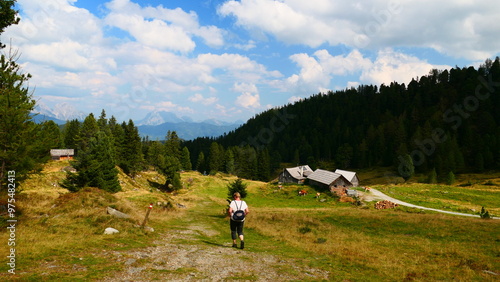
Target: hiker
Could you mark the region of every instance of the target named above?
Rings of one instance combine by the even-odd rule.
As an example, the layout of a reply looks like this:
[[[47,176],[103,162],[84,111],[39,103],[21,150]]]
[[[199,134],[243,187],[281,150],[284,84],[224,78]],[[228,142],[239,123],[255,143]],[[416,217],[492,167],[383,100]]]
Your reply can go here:
[[[230,225],[231,235],[233,242],[232,247],[237,247],[237,234],[240,240],[240,248],[244,250],[244,236],[243,229],[245,217],[249,212],[248,206],[247,206],[246,202],[241,200],[241,196],[239,192],[235,192],[233,195],[233,199],[229,206],[228,213],[230,217]],[[241,215],[238,214],[243,211]]]

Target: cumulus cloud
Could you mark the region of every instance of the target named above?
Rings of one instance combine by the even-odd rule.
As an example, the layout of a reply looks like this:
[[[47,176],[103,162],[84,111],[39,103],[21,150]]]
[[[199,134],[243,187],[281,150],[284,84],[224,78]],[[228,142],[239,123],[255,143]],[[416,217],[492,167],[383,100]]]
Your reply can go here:
[[[399,1],[365,0],[343,1],[315,0],[310,1],[290,0],[279,1],[269,0],[244,0],[238,1],[230,0],[220,6],[219,13],[223,16],[231,16],[235,18],[238,25],[252,31],[257,30],[270,35],[288,44],[303,44],[313,47],[326,43],[332,46],[342,44],[356,48],[383,48],[393,46],[422,47],[432,48],[445,54],[474,60],[486,58],[497,53],[500,48],[500,22],[496,19],[500,18],[500,9],[491,9],[497,6],[496,0],[488,0],[480,2],[447,0],[439,1]]]
[[[365,68],[360,78],[363,82],[379,85],[383,83],[386,84],[396,81],[400,83],[408,83],[413,78],[428,74],[431,69],[449,69],[451,66],[441,65],[434,65],[419,59],[416,57],[405,54],[389,49],[385,49],[378,52],[376,60],[372,63],[370,67]]]
[[[165,8],[161,5],[154,7],[149,6],[144,8],[128,0],[113,0],[105,5],[110,11],[104,21],[110,26],[117,27],[128,32],[139,42],[146,45],[175,51],[186,52],[193,51],[196,45],[192,37],[193,35],[202,38],[206,44],[212,47],[221,47],[224,43],[223,34],[222,30],[214,26],[200,26],[196,12],[186,12],[180,8],[172,9]]]
[[[247,83],[235,83],[233,90],[235,92],[242,93],[241,95],[236,98],[235,104],[242,107],[247,108],[258,108],[261,106],[260,103],[260,96],[258,92],[257,86],[255,84]]]
[[[218,101],[218,98],[216,97],[211,97],[205,98],[200,94],[198,93],[188,98],[189,101],[197,103],[201,103],[204,105],[210,105]]]

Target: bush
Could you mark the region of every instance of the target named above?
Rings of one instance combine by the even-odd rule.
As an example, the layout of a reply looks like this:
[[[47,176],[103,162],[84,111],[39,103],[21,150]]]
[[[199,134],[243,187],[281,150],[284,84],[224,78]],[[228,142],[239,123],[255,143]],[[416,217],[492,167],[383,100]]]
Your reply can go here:
[[[483,207],[482,208],[480,213],[480,217],[483,219],[490,219],[491,217],[488,211]]]
[[[242,200],[243,199],[247,196],[246,185],[247,187],[247,185],[243,183],[242,179],[238,178],[233,182],[229,183],[227,187],[228,189],[228,200],[232,200],[233,198],[233,194],[237,192],[239,192]]]

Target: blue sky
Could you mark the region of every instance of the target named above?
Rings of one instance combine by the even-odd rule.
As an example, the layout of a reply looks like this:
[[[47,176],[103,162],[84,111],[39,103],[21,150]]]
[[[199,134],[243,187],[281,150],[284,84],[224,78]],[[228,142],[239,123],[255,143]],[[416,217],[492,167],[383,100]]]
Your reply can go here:
[[[41,106],[53,109],[100,113],[101,109],[120,120],[141,119],[151,111],[167,111],[199,121],[213,118],[226,121],[245,120],[269,108],[293,102],[316,93],[355,87],[360,84],[407,83],[413,78],[427,74],[433,68],[441,69],[481,64],[487,58],[500,55],[500,7],[496,0],[475,1],[383,0],[284,0],[198,1],[176,0],[113,0],[109,1],[79,0],[17,0],[22,19],[19,25],[9,27],[2,37],[2,42],[9,42],[22,53],[19,61],[32,76],[29,85]]]

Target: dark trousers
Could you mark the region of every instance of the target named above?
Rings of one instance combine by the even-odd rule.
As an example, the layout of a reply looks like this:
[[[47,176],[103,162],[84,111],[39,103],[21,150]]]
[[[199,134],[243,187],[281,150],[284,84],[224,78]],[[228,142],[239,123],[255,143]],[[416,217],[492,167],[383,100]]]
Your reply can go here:
[[[231,236],[233,240],[237,239],[237,236],[244,235],[243,230],[244,222],[239,222],[231,220],[230,219],[230,224]]]

